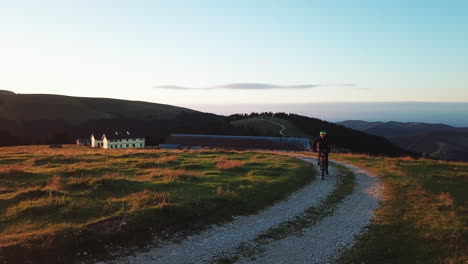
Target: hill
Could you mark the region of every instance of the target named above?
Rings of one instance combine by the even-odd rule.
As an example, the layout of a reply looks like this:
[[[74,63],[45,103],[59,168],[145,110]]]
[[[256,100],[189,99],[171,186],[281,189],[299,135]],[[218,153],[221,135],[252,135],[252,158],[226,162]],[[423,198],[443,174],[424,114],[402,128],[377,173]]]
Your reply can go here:
[[[438,158],[448,160],[468,161],[468,132],[432,132],[432,133],[395,137],[389,139],[399,145],[408,149],[422,153],[426,156],[433,158]]]
[[[406,136],[419,134],[433,132],[461,132],[465,131],[468,132],[468,128],[458,128],[451,126],[443,124],[433,124],[418,122],[397,122],[393,121],[387,122],[369,122],[357,120],[350,120],[348,121],[337,122],[337,124],[343,125],[351,128],[367,132],[372,134],[384,136],[388,138],[393,137]]]
[[[223,126],[223,117],[207,113],[203,113],[189,109],[168,105],[136,101],[121,100],[104,98],[93,98],[40,94],[15,94],[11,92],[3,91],[0,94],[0,146],[13,145],[47,144],[52,143],[72,143],[76,137],[88,136],[93,132],[102,132],[110,129],[137,131],[146,135],[150,135],[148,144],[156,144],[167,134],[178,130],[189,133],[215,131]]]
[[[247,129],[252,129],[262,136],[269,136],[278,137],[282,136],[295,137],[300,137],[309,138],[310,136],[299,129],[292,123],[287,120],[281,118],[273,117],[261,117],[256,118],[250,118],[232,121],[230,124],[236,127],[243,127]]]
[[[0,94],[4,99],[0,105],[0,118],[26,121],[39,120],[62,120],[66,123],[71,124],[81,124],[90,120],[109,119],[133,119],[140,120],[163,119],[172,119],[182,112],[193,113],[197,111],[189,109],[168,105],[136,101],[132,101],[102,98],[73,97],[69,96],[41,94]]]
[[[429,157],[450,160],[455,160],[468,161],[468,128],[460,128],[442,124],[432,124],[416,122],[409,122],[405,123],[399,122],[370,122],[355,120],[351,120],[336,123],[371,134],[383,136],[403,148],[423,154]]]
[[[169,105],[137,101],[133,101],[104,98],[93,98],[40,94],[17,94],[3,90],[0,94],[0,146],[25,145],[36,145],[57,143],[66,144],[74,143],[75,139],[79,137],[88,137],[91,133],[122,130],[132,131],[146,136],[146,145],[156,145],[162,143],[169,134],[200,134],[223,135],[252,136],[296,136],[314,139],[321,129],[331,129],[333,141],[339,150],[382,155],[406,155],[406,152],[379,136],[370,136],[362,132],[321,120],[293,114],[277,113],[263,113],[269,120],[261,120],[259,114],[222,116]],[[253,120],[247,118],[258,118]]]
[[[287,136],[293,136],[306,137],[312,140],[318,136],[320,131],[326,129],[329,133],[329,137],[335,150],[347,152],[366,153],[378,155],[409,155],[413,153],[409,153],[382,137],[368,134],[347,127],[322,120],[294,114],[278,113],[265,112],[265,113],[238,114],[230,116],[232,126],[239,127],[243,127],[245,131],[249,129],[255,134],[261,136],[273,136],[278,135],[281,127],[274,123],[283,124],[286,128],[284,131]]]

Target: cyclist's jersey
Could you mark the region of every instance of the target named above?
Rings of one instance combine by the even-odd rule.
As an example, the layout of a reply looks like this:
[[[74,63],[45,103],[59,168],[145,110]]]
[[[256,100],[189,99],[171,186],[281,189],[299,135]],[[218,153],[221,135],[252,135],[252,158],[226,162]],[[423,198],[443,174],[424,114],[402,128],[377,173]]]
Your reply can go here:
[[[315,150],[317,150],[317,146],[319,142],[320,144],[320,151],[330,152],[329,146],[328,143],[328,139],[326,135],[324,138],[322,138],[319,136],[320,137],[316,138],[313,144],[312,148]]]

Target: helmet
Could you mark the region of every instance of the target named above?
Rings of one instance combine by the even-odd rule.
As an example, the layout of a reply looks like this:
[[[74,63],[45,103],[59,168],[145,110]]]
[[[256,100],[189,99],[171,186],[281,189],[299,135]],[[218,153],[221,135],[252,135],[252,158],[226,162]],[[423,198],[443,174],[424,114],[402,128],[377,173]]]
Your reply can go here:
[[[320,135],[326,135],[326,131],[325,130],[321,130],[323,131],[320,131]]]

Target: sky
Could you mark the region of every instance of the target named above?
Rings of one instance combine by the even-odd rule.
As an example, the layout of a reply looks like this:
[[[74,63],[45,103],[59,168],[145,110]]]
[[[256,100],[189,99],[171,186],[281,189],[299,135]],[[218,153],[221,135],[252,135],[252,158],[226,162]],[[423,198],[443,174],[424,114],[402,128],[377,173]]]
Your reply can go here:
[[[30,0],[0,1],[0,89],[23,93],[40,93],[138,100],[184,106],[199,105],[211,112],[223,105],[241,105],[231,111],[240,112],[244,105],[287,105],[335,102],[468,102],[468,1],[399,1],[381,1],[367,0],[353,1],[213,0],[122,1],[112,0]],[[328,110],[345,113],[344,109],[334,107]]]

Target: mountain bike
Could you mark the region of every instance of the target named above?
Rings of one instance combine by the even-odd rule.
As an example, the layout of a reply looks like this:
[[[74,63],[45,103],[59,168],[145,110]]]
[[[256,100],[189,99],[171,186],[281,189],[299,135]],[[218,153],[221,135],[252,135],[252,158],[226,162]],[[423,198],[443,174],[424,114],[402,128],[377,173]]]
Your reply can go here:
[[[318,159],[318,166],[320,167],[321,175],[321,179],[323,180],[326,173],[328,177],[328,164],[327,153],[326,151],[321,149],[320,147],[320,143],[318,143],[317,146],[318,154],[319,152]]]
[[[328,177],[328,161],[326,155],[326,153],[322,151],[320,151],[319,154],[318,163],[320,168],[321,174],[321,178],[323,181],[324,177],[325,173],[326,173]]]

